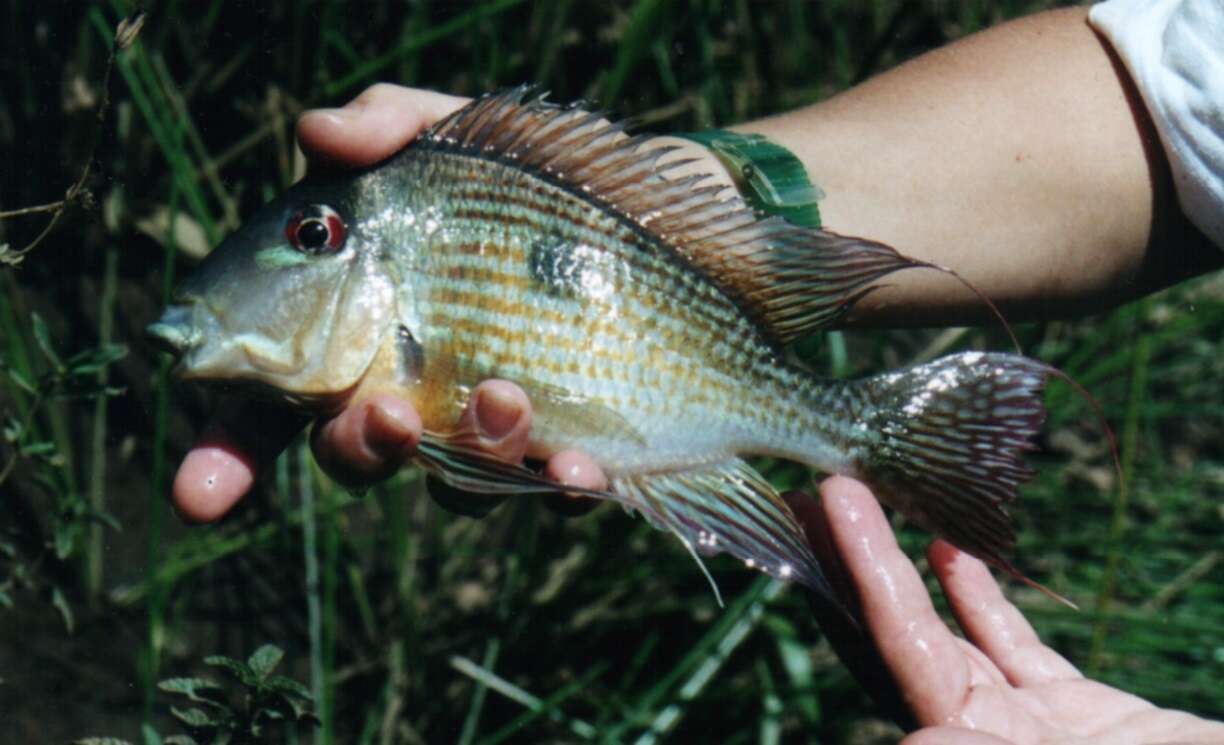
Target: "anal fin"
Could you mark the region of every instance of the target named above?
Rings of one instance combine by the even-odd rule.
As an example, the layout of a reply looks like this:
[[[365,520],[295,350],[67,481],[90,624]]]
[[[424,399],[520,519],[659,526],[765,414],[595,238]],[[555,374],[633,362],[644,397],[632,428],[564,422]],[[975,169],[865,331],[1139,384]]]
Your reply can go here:
[[[797,581],[830,598],[834,597],[817,560],[813,554],[793,513],[773,487],[744,461],[734,458],[719,463],[687,471],[645,474],[612,479],[612,498],[644,515],[655,527],[676,533],[693,551],[707,555],[725,551],[775,578]]]

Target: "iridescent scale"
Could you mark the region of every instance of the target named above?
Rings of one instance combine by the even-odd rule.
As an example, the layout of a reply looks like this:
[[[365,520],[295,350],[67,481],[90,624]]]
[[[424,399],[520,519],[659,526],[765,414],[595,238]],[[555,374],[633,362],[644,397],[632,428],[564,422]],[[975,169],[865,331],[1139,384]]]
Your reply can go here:
[[[691,464],[694,451],[713,461],[737,452],[796,448],[794,432],[776,432],[797,407],[793,396],[800,377],[783,366],[750,319],[707,279],[660,247],[653,237],[588,198],[493,160],[419,150],[420,158],[405,161],[405,178],[420,184],[433,206],[423,210],[438,216],[435,230],[424,239],[411,274],[426,353],[454,358],[463,381],[499,377],[516,381],[528,388],[563,390],[579,414],[584,407],[615,412],[631,431],[591,432],[587,422],[536,419],[535,438],[587,449],[615,474]],[[806,420],[793,428],[797,431],[814,431]]]

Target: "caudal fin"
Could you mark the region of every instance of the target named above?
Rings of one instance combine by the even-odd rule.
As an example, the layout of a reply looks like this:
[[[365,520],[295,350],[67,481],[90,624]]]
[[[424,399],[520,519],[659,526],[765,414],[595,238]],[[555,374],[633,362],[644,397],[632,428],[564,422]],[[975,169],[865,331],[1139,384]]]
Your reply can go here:
[[[905,514],[912,522],[1068,605],[1075,604],[1024,577],[1009,561],[1016,542],[1007,509],[1019,486],[1034,475],[1023,459],[1045,418],[1041,391],[1054,369],[1038,361],[1012,354],[969,352],[850,384],[858,413],[870,434],[856,453],[853,475],[867,483],[882,501]]]

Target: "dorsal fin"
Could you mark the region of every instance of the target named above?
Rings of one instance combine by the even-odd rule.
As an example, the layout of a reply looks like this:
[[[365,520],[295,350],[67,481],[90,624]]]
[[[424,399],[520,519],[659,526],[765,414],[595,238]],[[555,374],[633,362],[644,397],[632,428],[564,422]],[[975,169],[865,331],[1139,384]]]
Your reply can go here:
[[[477,99],[424,132],[418,141],[442,148],[502,160],[547,177],[599,203],[628,220],[702,273],[763,326],[767,335],[783,345],[831,323],[874,288],[873,282],[899,269],[930,265],[905,257],[884,244],[797,226],[777,217],[762,218],[738,196],[715,184],[707,174],[666,179],[664,173],[693,161],[660,162],[660,157],[677,149],[647,137],[625,135],[623,126],[575,105],[561,106],[546,102],[535,87],[521,86]]]

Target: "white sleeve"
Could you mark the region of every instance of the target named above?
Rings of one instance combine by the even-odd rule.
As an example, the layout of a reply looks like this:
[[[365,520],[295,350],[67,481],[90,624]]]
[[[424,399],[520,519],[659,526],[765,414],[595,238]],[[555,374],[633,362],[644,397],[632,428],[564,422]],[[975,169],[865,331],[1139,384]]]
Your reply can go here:
[[[1089,17],[1091,25],[1108,39],[1130,73],[1153,120],[1169,160],[1179,202],[1187,217],[1218,246],[1224,249],[1224,0],[1109,0],[1093,7]]]

